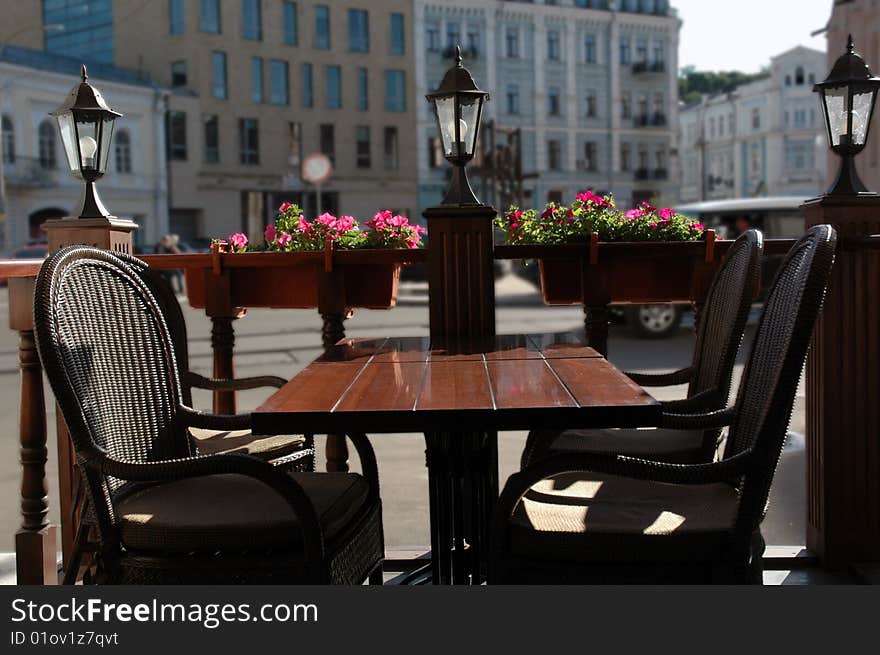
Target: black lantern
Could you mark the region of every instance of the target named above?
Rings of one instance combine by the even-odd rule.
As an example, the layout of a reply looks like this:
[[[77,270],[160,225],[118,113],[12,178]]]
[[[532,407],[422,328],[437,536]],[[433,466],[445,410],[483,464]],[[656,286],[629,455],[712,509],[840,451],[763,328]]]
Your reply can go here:
[[[460,46],[455,46],[456,63],[446,73],[438,89],[425,97],[432,103],[437,121],[445,158],[454,166],[450,185],[442,204],[459,206],[480,205],[467,179],[464,166],[473,158],[477,140],[483,105],[489,98],[489,94],[479,89],[475,83],[469,71],[463,67]]]
[[[122,114],[110,109],[99,91],[87,82],[87,71],[84,64],[81,69],[82,81],[75,86],[62,106],[50,114],[57,119],[69,167],[74,176],[86,182],[78,218],[109,218],[109,213],[102,203],[95,188],[95,181],[104,175],[106,169],[114,123]]]
[[[874,194],[868,191],[858,176],[853,158],[863,150],[867,142],[871,120],[880,83],[880,78],[873,76],[867,64],[854,50],[853,40],[850,34],[847,45],[847,52],[837,59],[828,78],[814,86],[814,91],[820,93],[831,149],[842,158],[841,168],[836,181],[826,195],[847,195]]]

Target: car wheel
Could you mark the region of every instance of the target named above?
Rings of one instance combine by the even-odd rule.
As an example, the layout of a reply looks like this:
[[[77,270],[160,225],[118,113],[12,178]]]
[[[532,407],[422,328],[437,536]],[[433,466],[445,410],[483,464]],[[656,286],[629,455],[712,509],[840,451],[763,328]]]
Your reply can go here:
[[[627,313],[627,321],[635,335],[640,338],[660,339],[670,337],[678,331],[682,320],[682,313],[679,308],[674,305],[664,304],[656,305],[641,305],[628,308]]]

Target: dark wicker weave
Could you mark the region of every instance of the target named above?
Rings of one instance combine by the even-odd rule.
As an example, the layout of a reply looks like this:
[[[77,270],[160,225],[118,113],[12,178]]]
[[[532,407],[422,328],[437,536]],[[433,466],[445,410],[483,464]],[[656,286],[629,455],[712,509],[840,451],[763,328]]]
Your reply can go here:
[[[735,359],[743,337],[748,317],[760,280],[760,262],[763,245],[762,234],[756,230],[747,230],[730,248],[710,287],[697,329],[692,365],[668,374],[626,373],[632,380],[643,386],[668,386],[689,383],[686,399],[662,402],[664,411],[672,413],[706,412],[723,408],[728,400]],[[561,451],[617,453],[639,458],[679,463],[712,462],[720,435],[719,429],[679,431],[660,428],[655,430],[620,429],[612,430],[570,429],[565,431],[541,429],[530,432],[521,459],[522,469],[542,458]]]
[[[837,236],[829,225],[812,228],[788,253],[765,304],[734,406],[708,413],[666,414],[665,428],[706,430],[730,426],[722,459],[716,462],[684,465],[602,454],[568,453],[553,455],[510,477],[500,498],[493,521],[493,548],[490,581],[498,583],[531,582],[760,582],[764,542],[760,530],[774,473],[779,459],[812,332],[824,296],[834,257]]]
[[[288,473],[259,458],[241,454],[196,455],[187,428],[225,429],[234,418],[199,412],[184,406],[176,355],[161,307],[139,275],[110,252],[76,246],[54,253],[44,264],[37,279],[35,297],[35,333],[41,360],[71,435],[77,462],[91,498],[100,541],[98,581],[117,583],[292,582],[349,584],[380,580],[384,550],[376,459],[364,434],[351,435],[365,474]]]
[[[180,371],[183,404],[188,407],[194,407],[192,389],[241,391],[266,387],[280,388],[288,381],[278,376],[259,376],[230,379],[207,378],[190,370],[189,365],[188,338],[183,312],[173,290],[164,277],[141,260],[124,253],[112,253],[139,274],[151,291],[162,310],[174,345],[176,358]],[[224,430],[211,431],[194,440],[198,454],[217,454],[235,452],[251,454],[293,471],[315,471],[314,441],[312,435],[293,435],[270,438],[254,437],[249,431],[249,421],[231,425]]]

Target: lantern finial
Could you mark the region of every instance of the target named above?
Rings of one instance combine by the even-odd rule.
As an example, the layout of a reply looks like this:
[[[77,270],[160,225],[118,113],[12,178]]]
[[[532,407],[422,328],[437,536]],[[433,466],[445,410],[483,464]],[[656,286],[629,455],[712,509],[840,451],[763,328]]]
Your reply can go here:
[[[853,39],[852,34],[848,34],[847,48],[847,52],[850,54],[854,53],[854,43]]]
[[[81,72],[82,82],[84,83],[87,81],[88,77],[87,68],[85,64],[81,64]]]
[[[462,65],[461,47],[457,44],[455,47],[455,54],[456,66],[460,68]]]

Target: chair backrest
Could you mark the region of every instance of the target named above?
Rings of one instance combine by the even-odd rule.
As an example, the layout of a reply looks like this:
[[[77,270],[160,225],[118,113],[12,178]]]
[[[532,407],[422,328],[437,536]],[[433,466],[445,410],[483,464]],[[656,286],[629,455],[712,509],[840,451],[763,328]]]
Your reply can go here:
[[[186,457],[194,452],[176,417],[181,397],[178,367],[162,309],[139,275],[112,253],[89,247],[73,246],[52,254],[44,263],[37,278],[34,311],[36,341],[42,363],[68,427],[79,463],[106,458],[130,462],[146,462]],[[111,520],[113,498],[123,483],[115,479],[83,466],[101,522]]]
[[[113,253],[140,276],[142,280],[150,290],[161,308],[171,337],[180,373],[182,392],[182,403],[189,407],[193,407],[192,396],[192,389],[186,381],[186,375],[189,370],[188,338],[185,319],[182,309],[170,284],[161,271],[150,267],[144,261],[126,253]]]
[[[723,262],[712,281],[698,325],[694,349],[693,372],[688,391],[689,397],[705,392],[714,392],[717,396],[716,407],[725,406],[728,400],[735,361],[742,340],[749,314],[760,284],[761,256],[763,248],[763,236],[758,230],[750,229],[743,233],[729,249]]]
[[[723,458],[751,451],[754,458],[750,471],[743,479],[741,489],[740,518],[755,525],[761,520],[766,506],[770,487],[785,439],[796,392],[804,366],[809,344],[825,293],[834,259],[837,237],[831,225],[821,225],[812,228],[792,247],[781,266],[763,308],[750,355],[743,374],[735,407],[735,417],[730,427]]]

